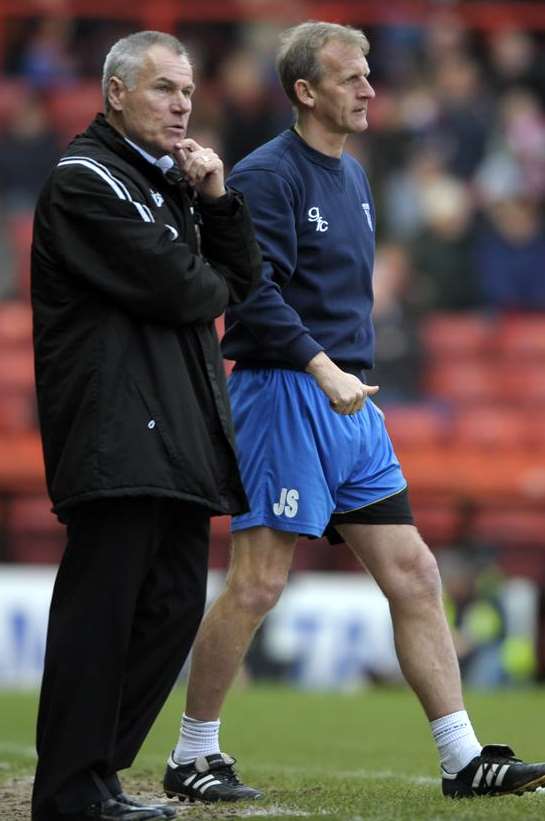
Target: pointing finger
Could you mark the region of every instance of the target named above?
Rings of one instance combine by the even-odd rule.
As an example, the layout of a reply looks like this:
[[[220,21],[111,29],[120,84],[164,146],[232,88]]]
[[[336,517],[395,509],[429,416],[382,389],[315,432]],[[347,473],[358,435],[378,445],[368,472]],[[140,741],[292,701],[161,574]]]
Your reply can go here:
[[[181,143],[176,143],[174,147],[174,151],[179,161],[184,164],[187,158],[187,154],[183,147]]]
[[[191,153],[195,151],[202,150],[202,146],[201,146],[194,140],[190,138],[186,138],[178,143],[182,149],[186,150]]]

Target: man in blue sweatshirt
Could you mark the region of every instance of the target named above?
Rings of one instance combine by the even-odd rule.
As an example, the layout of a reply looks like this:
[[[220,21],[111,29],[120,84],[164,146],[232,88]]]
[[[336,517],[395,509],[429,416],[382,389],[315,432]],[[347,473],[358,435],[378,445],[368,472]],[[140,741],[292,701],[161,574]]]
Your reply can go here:
[[[507,745],[480,746],[464,707],[457,660],[442,606],[441,585],[436,562],[414,526],[404,478],[385,428],[382,414],[370,398],[379,388],[366,385],[364,372],[373,365],[372,290],[375,214],[367,177],[357,162],[343,151],[347,136],[367,129],[367,104],[376,96],[368,78],[368,41],[359,30],[328,23],[304,23],[285,33],[278,60],[279,77],[296,111],[295,125],[236,164],[229,184],[243,192],[251,211],[264,260],[261,284],[242,304],[228,311],[223,353],[237,364],[229,382],[240,465],[251,511],[233,519],[233,553],[225,589],[206,616],[195,644],[186,706],[178,744],[169,759],[164,782],[167,795],[206,801],[231,801],[260,798],[261,792],[241,784],[233,768],[234,759],[219,750],[219,712],[255,631],[284,589],[298,535],[320,536],[325,532],[333,542],[344,540],[377,581],[389,601],[401,669],[424,707],[441,760],[444,794],[455,797],[521,792],[545,782],[545,763],[530,765],[519,761]]]

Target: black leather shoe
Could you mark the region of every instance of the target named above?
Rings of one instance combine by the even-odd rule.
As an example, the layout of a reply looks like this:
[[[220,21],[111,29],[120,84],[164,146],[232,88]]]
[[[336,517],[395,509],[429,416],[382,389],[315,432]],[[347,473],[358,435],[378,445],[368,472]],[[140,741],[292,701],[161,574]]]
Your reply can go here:
[[[176,816],[176,810],[164,803],[152,804],[146,805],[122,792],[114,796],[114,799],[119,803],[143,809],[147,809],[160,810],[165,818],[172,818]]]
[[[57,813],[54,818],[48,819],[48,821],[89,821],[89,819],[95,819],[95,821],[152,821],[152,819],[164,819],[170,817],[158,809],[149,807],[140,807],[130,804],[123,803],[112,798],[102,802],[98,802],[87,805],[84,809],[74,813]]]

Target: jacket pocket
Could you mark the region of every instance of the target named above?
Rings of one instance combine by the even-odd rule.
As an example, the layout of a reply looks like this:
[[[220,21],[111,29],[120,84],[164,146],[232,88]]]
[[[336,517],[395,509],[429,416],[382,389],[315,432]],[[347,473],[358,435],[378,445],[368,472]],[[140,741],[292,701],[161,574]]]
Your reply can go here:
[[[148,430],[158,434],[170,459],[175,463],[182,464],[183,460],[172,439],[168,432],[164,419],[157,403],[149,395],[144,392],[139,384],[133,379],[134,386],[146,410],[149,417],[147,424]]]

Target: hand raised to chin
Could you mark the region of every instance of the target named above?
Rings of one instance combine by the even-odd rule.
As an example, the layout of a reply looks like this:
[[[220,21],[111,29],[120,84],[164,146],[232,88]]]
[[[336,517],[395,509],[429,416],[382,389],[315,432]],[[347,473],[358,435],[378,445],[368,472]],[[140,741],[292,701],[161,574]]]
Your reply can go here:
[[[199,194],[212,198],[219,198],[225,194],[224,175],[223,163],[219,156],[210,148],[204,148],[189,137],[175,144],[174,149],[174,155],[179,166],[189,182]]]

